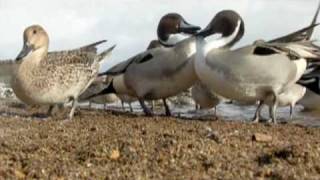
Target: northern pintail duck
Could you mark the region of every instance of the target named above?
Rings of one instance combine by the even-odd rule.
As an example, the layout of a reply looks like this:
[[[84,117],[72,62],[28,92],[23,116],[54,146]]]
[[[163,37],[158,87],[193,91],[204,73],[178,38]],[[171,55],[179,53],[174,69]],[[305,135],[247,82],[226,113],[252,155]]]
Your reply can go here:
[[[195,38],[190,36],[195,33],[201,28],[187,23],[181,15],[174,13],[163,16],[159,23],[157,32],[159,41],[165,48],[155,48],[141,53],[115,66],[101,75],[115,75],[110,93],[125,94],[135,97],[137,97],[146,115],[153,115],[149,108],[145,105],[144,100],[151,100],[164,99],[175,95],[191,87],[197,79],[197,77],[194,71],[193,63],[195,51]]]
[[[197,82],[191,89],[191,96],[195,102],[196,106],[196,109],[209,109],[214,108],[215,112],[214,116],[215,115],[216,117],[216,107],[223,99],[223,98],[217,95],[200,82]],[[197,107],[200,106],[199,108]]]
[[[12,80],[13,73],[17,67],[19,65],[13,59],[9,59],[7,60],[0,60],[0,78],[1,76],[0,82],[2,82],[6,84],[10,84]],[[70,54],[74,53],[77,54],[79,50],[80,51],[85,51],[95,53],[97,53],[97,49],[96,46],[106,42],[106,40],[102,40],[88,45],[83,46],[79,48],[74,49],[69,51]],[[51,52],[48,52],[48,56],[51,57],[60,56],[64,54],[66,52],[64,51],[55,51]],[[100,64],[104,63],[103,62],[102,60]]]
[[[283,107],[290,106],[290,120],[292,120],[293,116],[293,111],[298,101],[302,99],[304,96],[306,92],[306,88],[302,86],[297,84],[293,84],[293,85],[286,87],[280,95],[279,93],[278,101],[278,105],[279,107]],[[269,112],[270,118],[272,115],[271,108],[273,104],[273,101],[272,97],[270,97],[264,100],[264,105],[265,104],[269,106]],[[261,112],[263,105],[262,103],[260,103],[257,109],[254,122],[259,122],[260,116],[261,116]]]
[[[78,98],[94,80],[98,74],[99,66],[99,62],[107,56],[112,51],[114,47],[110,48],[98,55],[95,53],[88,51],[79,50],[67,51],[54,55],[48,55],[49,39],[48,35],[42,27],[38,25],[34,25],[25,29],[23,37],[24,41],[23,48],[16,59],[19,66],[13,76],[12,87],[18,98],[27,104],[34,105],[46,105],[63,104],[68,102],[72,102],[72,108],[68,118],[73,119],[74,112],[77,104]]]
[[[227,10],[217,14],[207,27],[197,35],[197,52],[195,64],[195,70],[202,83],[218,94],[230,99],[248,102],[257,101],[264,102],[266,99],[273,98],[272,113],[272,120],[276,124],[276,109],[278,105],[280,95],[284,89],[296,83],[305,72],[307,65],[307,58],[314,59],[319,59],[319,49],[310,42],[296,43],[270,43],[262,41],[234,50],[228,49],[241,39],[244,33],[244,23],[239,14],[233,11]],[[205,42],[204,38],[214,34],[220,34],[222,37],[210,42]]]
[[[159,41],[160,40],[152,40],[149,44],[147,48],[147,50],[156,49],[154,48],[159,48],[163,47]]]
[[[137,101],[137,98],[127,95],[123,94],[118,94],[117,96],[121,101],[121,103],[123,111],[126,111],[125,104],[126,103],[128,104],[130,112],[132,113],[133,111],[132,103]]]
[[[304,86],[308,89],[305,96],[303,98],[299,103],[304,106],[306,110],[310,110],[311,111],[320,109],[320,65],[315,64],[311,64],[313,65],[309,66],[309,72],[308,72],[304,75],[302,79],[300,79],[299,84],[303,85]]]
[[[137,98],[129,96],[130,95],[121,94],[109,93],[105,93],[106,91],[108,92],[110,87],[110,83],[111,83],[114,77],[112,76],[100,76],[96,78],[96,80],[87,89],[81,96],[82,101],[87,101],[96,103],[100,104],[111,103],[116,101],[119,100],[121,101],[122,109],[125,111],[124,103],[128,103],[130,108],[130,112],[134,112],[133,111],[131,103],[137,101]]]
[[[114,93],[109,93],[110,82],[113,81],[114,77],[115,76],[98,76],[96,82],[97,80],[97,84],[94,84],[94,83],[86,90],[89,92],[85,92],[82,96],[86,99],[90,98],[91,100],[94,99],[102,99],[99,101],[104,101],[105,97],[108,97],[108,95],[114,95]],[[129,104],[130,112],[133,112],[132,103],[133,102],[138,101],[138,99],[134,97],[127,94],[115,94],[121,101],[122,108],[125,112],[125,103]],[[147,48],[147,50],[153,49],[155,48],[159,48],[163,47],[159,41],[157,40],[151,40]],[[166,108],[167,107],[168,107],[166,100],[164,98],[163,102]],[[101,90],[97,91],[97,87],[99,86],[100,87],[107,86],[103,88],[98,88]],[[152,109],[154,108],[154,104],[152,101]]]
[[[79,98],[80,103],[81,102],[85,102],[89,101],[89,107],[91,108],[92,103],[98,104],[102,104],[104,105],[104,109],[106,109],[106,104],[110,103],[114,103],[121,100],[115,95],[117,94],[108,94],[88,99],[87,97],[88,97],[91,95],[101,91],[102,90],[106,87],[105,82],[109,78],[105,77],[101,76],[102,77],[97,77],[93,83],[88,87],[84,93],[83,92]]]

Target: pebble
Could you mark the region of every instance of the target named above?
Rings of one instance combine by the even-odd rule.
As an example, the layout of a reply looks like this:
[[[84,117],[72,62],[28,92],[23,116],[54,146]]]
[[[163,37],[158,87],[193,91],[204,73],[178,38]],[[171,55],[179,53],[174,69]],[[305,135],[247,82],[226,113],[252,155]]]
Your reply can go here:
[[[118,160],[120,157],[120,151],[118,150],[114,150],[111,152],[110,159],[114,160]]]
[[[19,170],[15,170],[14,172],[16,177],[19,179],[25,179],[26,177],[26,176],[23,172]]]
[[[255,133],[252,138],[253,141],[260,142],[271,142],[273,140],[272,136],[264,134],[259,133]]]

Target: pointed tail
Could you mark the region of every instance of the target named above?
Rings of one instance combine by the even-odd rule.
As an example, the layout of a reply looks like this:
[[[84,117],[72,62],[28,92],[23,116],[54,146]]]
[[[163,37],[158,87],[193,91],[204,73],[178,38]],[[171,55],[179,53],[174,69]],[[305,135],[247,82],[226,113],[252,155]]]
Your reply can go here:
[[[84,99],[86,100],[94,98],[100,96],[108,94],[116,93],[116,91],[113,86],[113,81],[111,81],[108,85],[108,87],[99,92],[89,96],[85,98]]]
[[[315,15],[311,24],[311,25],[315,25],[317,21],[320,10],[320,2],[319,0],[319,4]],[[310,29],[309,29],[306,34],[306,40],[310,40],[313,34],[314,30],[314,28]]]
[[[317,21],[320,10],[320,2],[319,0],[319,4],[314,17],[310,26],[297,31],[290,34],[286,35],[282,37],[277,38],[270,41],[268,42],[272,43],[276,43],[275,42],[279,43],[283,43],[296,42],[301,41],[310,40],[313,34],[314,30],[314,29],[317,25]]]
[[[80,50],[85,51],[97,53],[97,48],[95,47],[103,43],[107,42],[107,40],[102,40],[85,46],[79,48]]]
[[[111,53],[116,46],[117,45],[113,45],[113,46],[104,51],[98,55],[98,63],[99,61],[101,65],[102,60],[106,58],[107,56],[111,55]]]

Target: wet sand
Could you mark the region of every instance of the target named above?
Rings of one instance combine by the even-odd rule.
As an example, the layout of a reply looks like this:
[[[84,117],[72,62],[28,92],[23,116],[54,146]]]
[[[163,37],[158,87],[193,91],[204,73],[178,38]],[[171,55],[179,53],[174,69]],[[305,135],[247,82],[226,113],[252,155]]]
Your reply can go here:
[[[208,180],[213,179],[320,179],[320,129],[288,124],[273,125],[265,124],[254,124],[219,120],[215,121],[188,120],[175,118],[161,117],[154,117],[150,118],[142,116],[99,110],[86,110],[82,109],[77,111],[75,118],[71,121],[64,121],[60,120],[67,114],[69,110],[64,110],[48,120],[43,120],[32,118],[28,115],[24,117],[10,115],[0,117],[0,179],[99,179],[182,179]],[[256,141],[252,137],[258,133],[266,138]]]

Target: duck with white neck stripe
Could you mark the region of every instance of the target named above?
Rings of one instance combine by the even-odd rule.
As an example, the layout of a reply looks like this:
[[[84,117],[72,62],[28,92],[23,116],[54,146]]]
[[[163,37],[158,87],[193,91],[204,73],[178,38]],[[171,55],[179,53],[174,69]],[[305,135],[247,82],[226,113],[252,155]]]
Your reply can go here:
[[[176,95],[192,86],[197,79],[194,69],[193,63],[195,52],[195,38],[190,36],[196,33],[201,28],[187,23],[181,15],[174,13],[164,15],[160,21],[158,27],[158,38],[161,44],[166,47],[148,50],[139,54],[101,74],[102,75],[113,75],[114,79],[112,83],[112,87],[108,93],[127,94],[134,97],[137,97],[146,115],[153,115],[149,108],[144,104],[144,100],[151,100],[164,99],[168,97]],[[189,36],[182,36],[187,39],[176,38],[179,34],[186,34]]]
[[[306,69],[307,63],[306,58],[319,59],[317,49],[308,44],[294,43],[257,43],[234,50],[228,48],[241,39],[244,33],[244,24],[240,15],[233,11],[228,10],[219,12],[208,26],[197,35],[197,52],[195,64],[195,70],[200,80],[209,88],[218,94],[230,99],[247,102],[254,101],[263,101],[271,97],[273,99],[272,108],[272,120],[276,124],[276,110],[279,100],[279,96],[285,88],[297,82],[303,74]],[[221,34],[221,38],[208,43],[203,39],[214,34]]]

